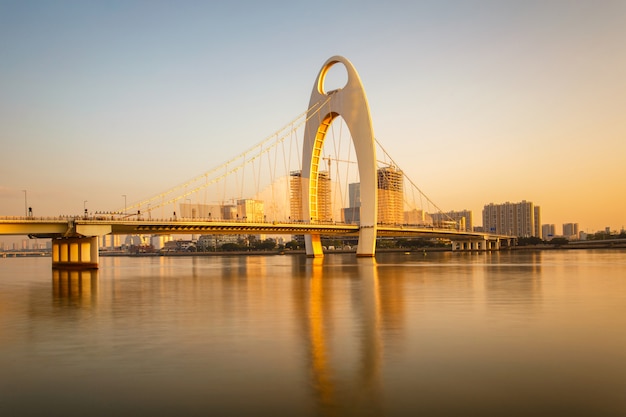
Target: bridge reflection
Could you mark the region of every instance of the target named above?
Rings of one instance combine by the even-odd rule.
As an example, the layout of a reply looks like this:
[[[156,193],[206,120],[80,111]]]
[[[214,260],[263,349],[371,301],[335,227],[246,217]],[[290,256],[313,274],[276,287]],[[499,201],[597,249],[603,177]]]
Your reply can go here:
[[[215,265],[212,259],[193,258],[188,270],[172,269],[172,260],[162,258],[149,260],[133,266],[135,276],[129,277],[113,271],[124,267],[106,268],[112,272],[54,269],[52,275],[52,292],[54,304],[62,307],[97,308],[102,310],[123,309],[128,316],[119,318],[134,323],[137,332],[144,332],[140,317],[154,322],[153,313],[162,322],[168,322],[157,307],[169,303],[171,311],[186,310],[186,322],[177,322],[177,328],[188,326],[204,335],[205,340],[170,339],[170,335],[160,334],[150,343],[176,343],[176,349],[186,351],[196,345],[213,346],[216,334],[221,334],[233,343],[232,349],[240,349],[250,335],[237,328],[228,312],[236,311],[243,322],[259,325],[251,330],[265,341],[256,344],[254,349],[278,349],[285,343],[295,345],[299,359],[298,371],[309,383],[297,389],[306,389],[317,409],[316,414],[326,416],[351,415],[384,416],[384,340],[391,340],[401,332],[404,323],[403,278],[379,280],[379,267],[375,259],[339,255],[326,258],[242,256],[224,257]],[[288,261],[288,268],[282,272],[278,260]],[[293,332],[283,333],[290,322],[296,326]],[[187,377],[193,380],[195,370],[187,369]],[[277,321],[267,321],[276,314],[284,316]],[[263,329],[270,331],[270,323],[274,324],[273,334],[266,334]],[[172,304],[174,300],[186,300],[184,305]],[[291,289],[284,293],[285,286],[280,284],[288,283]],[[209,349],[205,354],[220,356]],[[262,347],[265,342],[274,339],[269,346]],[[120,258],[106,261],[120,263]],[[257,365],[261,370],[268,365]]]
[[[92,306],[96,304],[98,295],[98,271],[93,269],[89,270],[65,269],[54,268],[52,271],[52,289],[54,301],[63,304],[76,304],[82,307]]]

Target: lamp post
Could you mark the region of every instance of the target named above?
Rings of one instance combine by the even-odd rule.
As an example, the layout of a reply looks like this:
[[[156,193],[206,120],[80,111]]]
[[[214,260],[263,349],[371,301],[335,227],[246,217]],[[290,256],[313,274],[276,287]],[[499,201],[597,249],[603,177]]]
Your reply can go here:
[[[27,190],[21,190],[24,192],[25,212],[25,217],[27,217]]]
[[[84,200],[84,216],[86,219],[87,215],[87,211],[86,204],[87,200]]]
[[[127,209],[127,195],[122,195],[123,198],[124,196],[124,213],[122,214],[125,214]]]

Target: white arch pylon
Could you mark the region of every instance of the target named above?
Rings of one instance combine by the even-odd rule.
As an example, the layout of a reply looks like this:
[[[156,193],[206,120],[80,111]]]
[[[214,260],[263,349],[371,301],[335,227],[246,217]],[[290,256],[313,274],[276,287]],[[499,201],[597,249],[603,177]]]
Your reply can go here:
[[[310,99],[309,108],[331,95],[331,99],[319,110],[318,117],[312,117],[313,109],[308,112],[304,135],[302,165],[302,201],[304,218],[314,222],[318,220],[318,172],[322,158],[323,143],[329,126],[336,117],[341,115],[350,131],[356,152],[360,181],[360,194],[361,198],[359,238],[357,252],[358,257],[374,257],[377,231],[377,171],[375,142],[369,107],[362,83],[356,70],[349,60],[341,56],[332,56],[322,67],[315,82]],[[344,65],[348,76],[347,84],[342,88],[328,92],[324,91],[324,83],[326,75],[332,66],[339,63]],[[308,257],[323,257],[320,235],[305,235],[306,253]]]

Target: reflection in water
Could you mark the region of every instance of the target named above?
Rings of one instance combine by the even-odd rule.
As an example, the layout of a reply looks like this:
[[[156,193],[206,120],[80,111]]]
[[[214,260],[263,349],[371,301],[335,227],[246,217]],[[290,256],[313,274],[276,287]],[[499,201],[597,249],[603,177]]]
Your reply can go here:
[[[380,336],[380,310],[378,276],[375,259],[359,259],[357,267],[353,263],[351,272],[346,275],[357,275],[348,282],[348,289],[333,279],[334,265],[325,265],[324,259],[314,258],[307,260],[305,267],[306,275],[296,283],[294,296],[297,312],[303,324],[303,335],[308,342],[312,385],[321,415],[327,416],[350,415],[382,415],[380,369],[381,365],[382,347]],[[347,313],[344,309],[349,290],[350,294],[352,315],[347,319],[359,322],[358,331],[353,341],[348,334],[339,334],[343,327],[341,322],[346,319],[340,316]],[[343,276],[347,271],[345,266],[340,266]]]
[[[361,281],[357,287],[359,297],[353,297],[357,314],[361,316],[363,321],[361,339],[361,365],[356,376],[357,392],[357,406],[356,410],[358,415],[382,415],[382,387],[381,374],[383,347],[381,333],[381,298],[378,271],[375,259],[357,259],[359,275]]]
[[[88,307],[96,304],[98,289],[98,270],[92,269],[88,270],[62,269],[56,268],[52,270],[52,279],[53,299],[62,304],[75,304],[81,307]]]
[[[297,256],[104,258],[99,271],[50,270],[49,259],[0,260],[0,411],[0,415],[111,415],[328,416],[360,415],[383,416],[515,415],[624,416],[626,412],[626,265],[623,251],[515,251],[485,254],[380,254],[373,260],[338,254],[315,260]]]
[[[322,275],[323,271],[323,259],[313,258],[307,266],[307,280],[309,284],[308,302],[299,304],[307,310],[301,312],[308,330],[307,334],[310,348],[310,355],[313,386],[321,409],[324,413],[332,415],[337,406],[336,391],[330,363],[326,329],[330,324],[325,321],[332,313],[332,306],[330,298],[324,291]]]
[[[501,259],[501,253],[490,254],[490,260],[485,269],[485,286],[487,306],[493,310],[493,314],[500,314],[501,310],[509,316],[515,317],[519,320],[527,320],[533,309],[541,304],[541,270],[542,252],[538,251],[519,252],[513,262],[506,262]]]

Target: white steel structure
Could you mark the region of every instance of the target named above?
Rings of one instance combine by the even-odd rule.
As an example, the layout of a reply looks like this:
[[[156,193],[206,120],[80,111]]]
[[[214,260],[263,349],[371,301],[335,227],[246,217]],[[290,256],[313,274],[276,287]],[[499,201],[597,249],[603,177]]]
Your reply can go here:
[[[357,158],[360,182],[361,200],[358,249],[357,256],[370,257],[374,256],[377,230],[377,210],[378,204],[376,151],[375,140],[368,103],[362,83],[356,70],[349,60],[340,56],[334,56],[327,60],[319,72],[312,91],[309,107],[332,96],[317,114],[307,115],[303,142],[302,169],[303,217],[312,222],[320,221],[320,203],[318,197],[321,190],[320,183],[320,169],[324,141],[329,127],[334,119],[341,116],[350,130]],[[326,75],[331,67],[337,64],[343,64],[347,72],[348,79],[345,87],[332,91],[324,91],[324,83]],[[318,257],[323,256],[320,234],[305,235],[306,251],[308,257]]]

